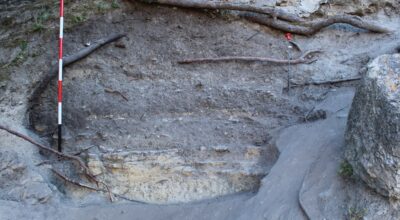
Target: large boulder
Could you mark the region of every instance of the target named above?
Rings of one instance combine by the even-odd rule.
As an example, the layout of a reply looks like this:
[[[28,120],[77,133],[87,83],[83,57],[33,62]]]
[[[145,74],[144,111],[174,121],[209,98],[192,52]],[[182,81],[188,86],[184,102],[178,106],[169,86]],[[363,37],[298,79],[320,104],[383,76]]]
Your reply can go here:
[[[400,54],[393,55],[384,55],[377,58],[369,64],[368,71],[356,93],[351,109],[348,121],[346,135],[346,147],[345,156],[352,166],[355,175],[359,177],[378,192],[383,195],[393,198],[400,199],[400,88]]]

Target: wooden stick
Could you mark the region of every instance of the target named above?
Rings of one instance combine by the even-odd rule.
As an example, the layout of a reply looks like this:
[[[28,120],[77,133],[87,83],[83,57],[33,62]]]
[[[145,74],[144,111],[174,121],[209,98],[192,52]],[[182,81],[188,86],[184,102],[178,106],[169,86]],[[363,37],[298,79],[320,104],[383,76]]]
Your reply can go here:
[[[313,51],[308,51],[303,54],[299,57],[295,59],[292,60],[271,58],[267,57],[247,57],[243,56],[237,57],[232,56],[213,58],[203,58],[189,59],[178,61],[179,64],[186,64],[197,63],[212,62],[233,61],[254,62],[267,62],[279,64],[308,64],[316,61],[318,59],[310,57],[313,54],[323,52],[320,50],[311,50]]]
[[[41,166],[45,164],[48,164],[54,161],[50,160],[45,160],[43,161],[38,163],[34,166]]]
[[[362,77],[361,76],[357,76],[357,77],[345,79],[331,80],[327,81],[315,82],[309,82],[302,84],[298,84],[294,82],[290,82],[294,85],[291,87],[298,87],[314,85],[316,86],[323,85],[332,85],[341,83],[357,81],[362,79]]]
[[[254,13],[244,13],[239,16],[241,16],[248,20],[279,30],[290,33],[309,36],[314,34],[324,28],[337,23],[343,23],[347,24],[376,33],[387,33],[391,31],[386,28],[377,25],[363,20],[356,16],[344,15],[338,15],[326,18],[326,19],[315,21],[308,21],[293,23],[276,19],[273,19],[267,16]]]
[[[105,92],[115,94],[121,96],[125,101],[129,101],[129,99],[122,93],[116,90],[115,90],[108,88],[104,88],[104,90]]]
[[[76,152],[71,155],[77,156],[83,153],[84,152],[88,151],[89,150],[94,147],[97,147],[94,145],[91,146],[86,148],[81,150],[81,151]]]

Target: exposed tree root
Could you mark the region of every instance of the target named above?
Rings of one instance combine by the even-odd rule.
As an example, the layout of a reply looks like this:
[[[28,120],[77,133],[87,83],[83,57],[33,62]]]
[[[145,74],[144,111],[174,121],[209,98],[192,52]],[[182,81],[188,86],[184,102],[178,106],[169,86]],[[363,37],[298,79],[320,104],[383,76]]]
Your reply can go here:
[[[50,168],[51,171],[59,177],[65,181],[77,186],[91,190],[97,191],[101,191],[100,189],[84,184],[71,179],[65,176],[65,175],[58,171],[52,168]]]
[[[296,34],[309,36],[314,34],[324,28],[337,23],[342,23],[347,24],[376,33],[385,33],[390,32],[390,30],[372,23],[361,20],[358,16],[342,15],[338,15],[327,18],[322,20],[314,21],[307,21],[295,23],[291,23],[289,22],[271,18],[267,16],[254,13],[244,13],[239,16],[246,18],[248,20],[279,30]]]
[[[92,175],[89,169],[80,157],[59,152],[58,151],[39,143],[35,141],[31,138],[21,133],[14,130],[8,128],[0,124],[0,130],[8,131],[7,132],[23,139],[31,143],[36,146],[40,149],[47,151],[56,155],[63,158],[77,162],[79,168],[83,169],[85,175],[88,179],[92,181],[99,187],[99,184],[103,185],[105,189],[98,188],[87,185],[73,180],[60,173],[60,172],[54,169],[51,169],[57,176],[68,182],[77,186],[96,191],[108,193],[111,202],[115,201],[114,200],[114,196],[128,201],[141,203],[145,203],[127,198],[124,196],[112,193],[112,192],[108,185],[105,183],[96,179],[96,177]],[[40,166],[46,163],[52,162],[47,160],[40,163],[36,164],[36,166]]]
[[[315,21],[308,21],[294,14],[289,13],[277,8],[271,7],[256,6],[249,4],[232,3],[225,1],[195,0],[135,0],[141,2],[166,5],[187,8],[210,9],[217,9],[241,11],[245,12],[240,15],[240,16],[257,23],[268,26],[275,29],[296,34],[309,36],[314,34],[324,28],[336,23],[344,23],[373,32],[380,33],[386,33],[391,31],[372,23],[363,20],[357,16],[343,15],[338,15]]]
[[[72,154],[72,155],[77,156],[78,156],[87,151],[97,146],[93,145],[89,147],[88,147],[77,152]]]
[[[207,58],[185,59],[187,60],[178,61],[179,64],[187,64],[196,63],[213,62],[232,61],[253,62],[267,62],[279,64],[308,64],[316,61],[318,59],[311,56],[314,54],[323,52],[320,50],[314,50],[312,51],[308,51],[303,54],[299,57],[295,59],[291,60],[284,59],[280,59],[265,57],[229,57]]]
[[[279,9],[271,7],[266,7],[254,6],[249,4],[233,3],[226,1],[220,1],[198,0],[135,0],[137,1],[146,3],[159,4],[180,7],[187,8],[210,9],[231,10],[253,12],[268,15],[274,18],[280,18],[278,19],[294,22],[300,22],[304,20],[296,15],[291,14]],[[130,1],[136,1],[132,0]]]
[[[66,181],[78,186],[88,189],[98,191],[104,192],[108,193],[111,203],[114,201],[114,196],[124,199],[129,201],[138,202],[130,199],[123,196],[112,193],[108,185],[105,183],[96,179],[96,177],[92,175],[89,169],[80,157],[59,152],[58,151],[39,143],[35,141],[31,138],[23,134],[8,128],[0,124],[0,130],[6,131],[31,143],[41,149],[47,151],[56,155],[63,158],[77,162],[79,168],[83,169],[85,175],[88,179],[92,181],[98,186],[100,184],[104,186],[105,190],[80,183],[75,181],[68,178],[64,175],[57,171],[53,169],[51,169],[55,174]],[[52,162],[47,160],[40,163],[36,165],[39,166],[45,163]]]
[[[80,60],[84,58],[92,53],[99,48],[105,45],[115,41],[127,35],[125,34],[113,34],[105,38],[99,40],[92,44],[92,45],[81,50],[75,54],[68,56],[63,59],[63,66],[67,66]],[[34,105],[38,103],[38,100],[40,96],[47,87],[50,82],[55,79],[56,79],[58,70],[58,65],[52,67],[48,74],[43,77],[39,82],[39,84],[34,88],[33,92],[30,97],[29,102],[29,109],[31,109]]]
[[[57,175],[59,177],[65,181],[77,186],[91,190],[102,192],[107,192],[109,196],[110,201],[113,202],[114,200],[113,194],[112,193],[108,186],[104,183],[101,183],[105,186],[106,190],[105,190],[98,188],[93,187],[79,182],[73,180],[67,177],[60,172],[52,168],[51,167],[51,171]]]
[[[108,193],[110,201],[112,202],[114,201],[114,197],[120,198],[128,201],[140,203],[145,204],[145,203],[134,200],[127,198],[124,196],[113,193],[111,191],[107,185],[103,183],[102,183],[105,187],[106,189],[97,188],[71,179],[65,176],[65,175],[58,171],[52,168],[51,167],[51,171],[57,176],[66,182],[74,185],[80,187],[90,190],[99,192]]]
[[[83,160],[79,157],[60,152],[44,145],[37,142],[31,138],[21,133],[6,127],[2,125],[0,125],[0,130],[2,130],[7,131],[7,132],[23,139],[31,143],[41,149],[49,152],[57,156],[73,161],[75,161],[77,165],[81,168],[86,176],[91,180],[98,184],[99,181],[93,176]]]
[[[53,162],[52,160],[47,160],[40,162],[34,165],[37,166],[41,166],[47,164],[49,164]]]

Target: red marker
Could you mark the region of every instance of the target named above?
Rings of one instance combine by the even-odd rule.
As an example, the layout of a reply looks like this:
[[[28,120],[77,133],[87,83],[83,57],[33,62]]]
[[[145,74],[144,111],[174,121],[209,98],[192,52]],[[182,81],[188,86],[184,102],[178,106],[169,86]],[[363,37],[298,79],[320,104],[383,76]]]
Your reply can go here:
[[[293,38],[291,33],[285,33],[285,37],[288,41],[292,41]]]

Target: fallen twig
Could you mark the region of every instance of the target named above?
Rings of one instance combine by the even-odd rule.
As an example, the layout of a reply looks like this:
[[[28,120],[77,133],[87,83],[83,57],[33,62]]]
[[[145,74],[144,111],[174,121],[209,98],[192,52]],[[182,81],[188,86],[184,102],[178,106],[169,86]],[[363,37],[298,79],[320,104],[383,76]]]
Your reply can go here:
[[[259,34],[261,33],[258,31],[257,32],[253,34],[245,40],[248,41],[250,40]]]
[[[35,165],[36,166],[41,166],[45,164],[48,164],[54,161],[50,160],[46,160],[41,162],[40,162]]]
[[[361,80],[362,78],[361,76],[357,76],[357,77],[345,79],[331,80],[327,81],[315,82],[309,82],[301,84],[295,83],[296,82],[291,82],[292,86],[293,84],[292,88],[294,87],[298,87],[314,85],[316,86],[323,85],[331,85],[343,83],[347,82],[351,82]]]
[[[94,145],[91,146],[84,149],[82,149],[82,150],[72,154],[72,155],[77,156],[83,153],[84,152],[85,152],[94,147],[97,147]]]
[[[104,88],[104,91],[108,93],[111,93],[116,94],[122,97],[125,101],[129,101],[129,100],[125,95],[118,91],[110,89],[111,88]]]
[[[232,56],[213,58],[202,58],[190,59],[178,61],[179,64],[185,64],[198,63],[211,62],[232,61],[258,62],[267,62],[279,64],[308,64],[316,61],[317,59],[312,56],[314,54],[323,52],[320,50],[311,50],[313,51],[308,51],[303,54],[299,57],[295,59],[291,60],[285,59],[280,59],[265,57],[250,57],[242,56],[238,57]]]
[[[80,60],[84,58],[92,53],[99,48],[105,45],[115,41],[127,35],[125,34],[112,34],[112,35],[94,42],[91,46],[84,48],[75,54],[68,56],[63,59],[63,66],[67,66]],[[40,96],[47,87],[50,82],[57,77],[58,65],[52,67],[48,74],[46,75],[40,80],[38,85],[34,88],[33,92],[30,97],[29,102],[29,109],[31,109],[34,105],[38,103],[38,100]]]
[[[78,166],[83,169],[84,172],[86,176],[97,184],[98,184],[98,182],[95,177],[91,173],[89,169],[81,158],[76,156],[60,152],[44,145],[37,142],[31,138],[23,134],[8,128],[2,125],[0,125],[0,130],[2,130],[7,131],[7,132],[23,139],[29,142],[43,150],[47,151],[61,157],[77,162]]]
[[[386,33],[391,31],[388,29],[369,22],[363,20],[356,16],[344,15],[338,15],[326,18],[322,20],[316,21],[305,21],[294,23],[289,22],[271,18],[267,16],[259,14],[253,13],[244,13],[240,15],[240,16],[257,23],[268,26],[275,29],[296,34],[309,36],[314,34],[324,28],[337,23],[343,23],[347,24],[376,33]]]
[[[297,48],[295,49],[299,51],[302,52],[302,50],[300,46],[295,42],[293,41],[289,41],[290,44],[295,48]]]

